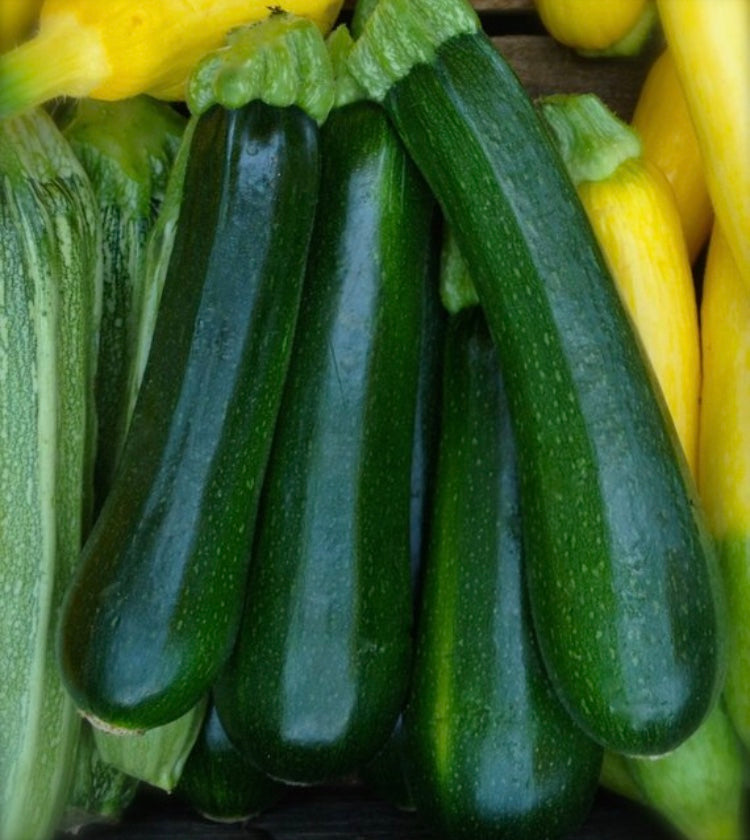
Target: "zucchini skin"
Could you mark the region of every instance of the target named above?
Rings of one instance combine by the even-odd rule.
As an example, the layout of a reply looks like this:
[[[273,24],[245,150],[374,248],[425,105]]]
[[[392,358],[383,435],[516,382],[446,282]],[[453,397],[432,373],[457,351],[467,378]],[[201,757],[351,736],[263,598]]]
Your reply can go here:
[[[524,514],[538,525],[528,533],[528,575],[532,612],[544,661],[568,710],[589,734],[607,747],[628,754],[658,754],[673,748],[695,730],[715,702],[724,673],[722,603],[714,553],[677,439],[580,204],[545,129],[512,71],[482,32],[455,36],[439,46],[432,62],[418,65],[388,90],[384,103],[402,139],[436,195],[466,259],[503,362],[506,386],[518,445]]]
[[[284,786],[259,771],[230,740],[222,724],[214,703],[210,702],[198,737],[187,759],[175,792],[197,812],[207,819],[217,822],[234,822],[247,819],[260,813],[278,802],[284,794]]]
[[[435,472],[439,434],[443,353],[447,326],[447,314],[441,302],[439,277],[441,268],[436,247],[432,252],[436,263],[428,272],[427,282],[423,286],[423,301],[420,358],[412,461],[410,527],[413,617],[419,598],[424,560],[432,515]],[[374,757],[360,768],[358,774],[362,782],[382,799],[403,810],[414,810],[404,770],[403,741],[403,722],[400,714],[394,729],[385,745]],[[442,235],[438,229],[436,236]]]
[[[257,503],[289,358],[319,182],[318,133],[316,124],[298,108],[279,109],[255,101],[238,110],[212,109],[196,125],[186,170],[183,201],[149,357],[117,476],[83,553],[82,566],[67,596],[59,637],[60,662],[65,683],[79,708],[95,721],[126,730],[150,729],[181,717],[204,696],[231,649],[240,618]]]
[[[536,524],[521,516],[515,448],[497,354],[480,309],[473,307],[450,321],[446,342],[440,440],[432,534],[425,563],[410,699],[403,716],[407,778],[419,815],[442,836],[478,840],[502,837],[535,840],[565,835],[585,820],[597,787],[603,749],[585,735],[563,708],[549,681],[536,644],[525,587],[522,534]]]
[[[89,181],[66,141],[45,111],[34,111],[0,122],[0,433],[0,474],[3,480],[0,507],[0,731],[0,836],[5,840],[33,840],[51,835],[62,816],[71,785],[81,723],[59,677],[55,654],[54,623],[79,561],[86,506],[93,480],[88,442],[94,395],[95,348],[101,292],[101,232],[95,199]]]
[[[356,103],[333,110],[322,130],[321,200],[311,247],[298,331],[262,500],[258,534],[248,585],[248,602],[237,646],[215,689],[215,703],[229,735],[267,775],[291,783],[310,784],[351,772],[387,741],[406,693],[410,656],[411,594],[409,552],[410,473],[419,359],[422,287],[430,260],[432,199],[378,105]]]

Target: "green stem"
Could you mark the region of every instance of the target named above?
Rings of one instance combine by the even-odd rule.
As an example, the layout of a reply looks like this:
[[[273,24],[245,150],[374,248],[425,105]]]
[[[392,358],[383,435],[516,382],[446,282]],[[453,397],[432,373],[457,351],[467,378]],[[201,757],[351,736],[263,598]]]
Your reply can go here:
[[[334,107],[339,107],[366,99],[366,94],[364,90],[351,73],[348,64],[349,58],[354,42],[348,28],[343,24],[334,29],[328,37],[327,43],[333,69],[334,83]]]
[[[350,69],[371,98],[380,102],[392,86],[407,75],[414,66],[421,63],[431,63],[439,47],[451,38],[464,34],[472,34],[480,30],[480,22],[471,5],[465,0],[380,0],[367,18],[350,56]]]
[[[225,46],[205,56],[192,73],[187,86],[187,103],[192,113],[202,114],[215,104],[234,110],[256,99],[276,107],[298,106],[320,125],[325,120],[334,102],[333,68],[324,38],[317,26],[308,19],[281,12],[259,22],[230,32]]]
[[[361,34],[367,21],[371,16],[380,0],[358,0],[353,14],[351,26],[351,31],[354,37],[358,38]]]
[[[601,181],[611,176],[622,163],[631,158],[641,157],[642,151],[641,142],[636,132],[612,113],[596,95],[592,94],[553,95],[541,100],[540,105],[542,114],[551,130],[570,176],[576,186],[585,181]]]

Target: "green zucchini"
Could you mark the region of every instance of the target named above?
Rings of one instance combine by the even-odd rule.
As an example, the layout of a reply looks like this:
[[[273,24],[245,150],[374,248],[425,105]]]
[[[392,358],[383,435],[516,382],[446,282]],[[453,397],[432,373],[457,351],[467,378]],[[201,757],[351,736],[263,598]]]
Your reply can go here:
[[[0,122],[0,440],[0,640],[0,836],[5,840],[39,840],[51,835],[64,810],[72,778],[80,721],[61,683],[55,655],[54,628],[66,588],[79,561],[85,507],[92,486],[88,441],[94,392],[95,351],[101,290],[101,234],[96,203],[88,178],[52,120],[40,110]]]
[[[197,739],[186,761],[175,793],[204,818],[225,823],[245,820],[260,813],[278,802],[284,794],[285,787],[258,770],[230,740],[219,717],[214,703],[210,702]]]
[[[421,342],[414,436],[412,454],[410,527],[411,541],[412,596],[414,607],[418,603],[427,541],[431,523],[433,489],[439,431],[439,422],[443,351],[447,321],[440,297],[440,274],[442,270],[437,248],[433,248],[435,266],[428,271],[427,281],[423,287]],[[402,810],[413,810],[413,802],[404,771],[402,715],[400,715],[389,739],[375,757],[360,768],[359,775],[362,781],[379,796]]]
[[[562,837],[582,823],[591,805],[598,782],[603,750],[576,725],[561,705],[547,677],[535,642],[523,577],[522,535],[536,524],[521,515],[514,444],[497,355],[480,310],[474,307],[451,319],[446,340],[441,427],[432,530],[424,572],[412,683],[404,720],[407,779],[419,814],[440,836],[469,839]]]
[[[287,369],[318,192],[319,172],[317,119],[297,105],[269,105],[253,91],[249,102],[225,108],[217,60],[210,54],[196,71],[195,88],[202,97],[186,165],[182,204],[147,365],[115,482],[85,548],[80,571],[67,596],[60,634],[60,660],[65,683],[80,710],[104,728],[131,731],[161,726],[183,715],[205,695],[231,649],[239,623],[256,508]],[[322,59],[322,81],[332,85],[328,55],[320,32],[311,23],[303,30]],[[245,46],[238,32],[225,60],[234,61]]]
[[[142,96],[118,102],[79,101],[63,128],[63,133],[90,178],[100,210],[103,247],[103,299],[96,383],[96,406],[97,426],[95,472],[95,509],[99,510],[109,488],[121,452],[130,418],[128,407],[128,381],[137,346],[139,316],[133,304],[142,296],[146,241],[164,197],[167,180],[186,120],[167,104]]]
[[[248,601],[236,649],[215,690],[216,705],[229,735],[267,775],[292,783],[312,783],[349,773],[377,751],[392,731],[406,691],[410,657],[411,590],[409,564],[410,473],[419,359],[422,291],[431,258],[432,199],[391,128],[383,110],[369,102],[355,102],[333,109],[321,131],[321,194],[303,293],[300,322],[262,499],[259,527],[248,585]]]
[[[382,102],[411,155],[435,193],[468,266],[501,357],[518,449],[524,516],[537,525],[528,531],[527,560],[531,607],[542,655],[555,687],[575,720],[602,745],[629,754],[659,754],[674,747],[695,730],[715,703],[724,673],[722,604],[716,559],[686,466],[653,379],[574,190],[547,130],[511,69],[480,28],[478,18],[465,0],[380,0],[351,53],[349,70],[374,99]]]

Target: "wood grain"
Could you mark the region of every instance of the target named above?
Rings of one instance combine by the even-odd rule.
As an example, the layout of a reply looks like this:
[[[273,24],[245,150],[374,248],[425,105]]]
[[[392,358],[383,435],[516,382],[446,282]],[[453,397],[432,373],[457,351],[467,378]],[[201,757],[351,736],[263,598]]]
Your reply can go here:
[[[583,58],[571,50],[558,44],[549,37],[532,35],[514,35],[492,38],[493,43],[513,68],[527,91],[532,98],[554,93],[574,93],[593,92],[600,96],[605,103],[623,119],[629,120],[652,57],[649,52],[636,59],[597,59]]]

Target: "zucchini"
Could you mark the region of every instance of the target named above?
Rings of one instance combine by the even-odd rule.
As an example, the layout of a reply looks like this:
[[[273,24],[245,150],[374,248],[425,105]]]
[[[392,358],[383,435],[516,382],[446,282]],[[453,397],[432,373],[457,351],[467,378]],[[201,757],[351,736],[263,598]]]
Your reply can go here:
[[[19,117],[0,121],[0,436],[0,474],[3,488],[0,505],[0,622],[0,836],[5,840],[39,840],[51,835],[62,814],[71,784],[80,721],[60,679],[55,655],[54,629],[65,590],[79,561],[85,507],[92,484],[88,443],[94,392],[95,347],[101,290],[101,237],[97,207],[89,180],[59,130],[44,112],[33,111]]]
[[[277,803],[283,795],[285,789],[283,785],[261,773],[229,739],[213,702],[210,702],[199,733],[182,771],[175,793],[202,816],[215,822],[229,823],[249,819]]]
[[[103,299],[96,383],[96,406],[97,426],[95,472],[95,510],[99,510],[109,488],[124,441],[130,417],[128,406],[128,379],[137,347],[138,317],[134,304],[142,295],[140,287],[145,281],[144,265],[146,241],[163,201],[167,178],[182,134],[185,119],[169,106],[144,96],[114,103],[80,100],[62,130],[89,177],[96,196],[101,218],[103,250]]]
[[[437,248],[433,248],[435,266],[430,268],[423,290],[421,341],[414,436],[412,456],[410,529],[411,537],[412,601],[415,609],[419,599],[426,546],[432,519],[432,508],[439,428],[440,402],[443,352],[447,322],[446,313],[441,303],[440,286],[444,267]],[[403,748],[403,721],[401,714],[387,742],[374,758],[360,768],[359,776],[365,785],[386,801],[403,810],[413,810],[414,806],[405,776]]]
[[[477,840],[501,837],[531,838],[563,836],[581,823],[589,811],[598,782],[602,751],[572,720],[558,700],[546,674],[535,641],[523,578],[522,535],[536,524],[520,511],[515,449],[496,351],[478,307],[464,311],[450,321],[446,339],[441,427],[432,530],[424,572],[412,683],[404,720],[407,778],[419,815],[441,836]]]
[[[309,257],[299,325],[264,490],[243,622],[234,653],[215,688],[215,703],[229,735],[266,774],[287,782],[312,783],[349,773],[376,752],[391,733],[405,695],[410,659],[409,490],[420,342],[422,291],[431,257],[432,199],[378,105],[356,101],[333,109],[321,131],[321,195]]]
[[[557,692],[580,726],[603,745],[628,754],[656,754],[672,749],[696,729],[716,700],[724,673],[722,604],[716,559],[686,466],[653,379],[570,180],[546,130],[513,72],[485,35],[472,8],[461,0],[381,0],[351,52],[349,70],[374,99],[382,102],[411,155],[435,193],[466,261],[501,357],[518,449],[524,516],[537,525],[528,531],[527,562],[531,606],[542,655]]]
[[[204,696],[230,651],[239,624],[257,502],[287,369],[319,185],[317,119],[295,104],[281,106],[264,102],[253,89],[247,103],[225,108],[220,70],[223,62],[210,55],[196,70],[195,88],[202,98],[186,165],[182,204],[149,357],[115,482],[84,550],[81,568],[67,596],[60,634],[60,661],[65,683],[81,712],[101,726],[120,731],[144,730],[169,723],[187,712]],[[322,82],[332,81],[325,44],[318,30],[309,21],[303,30],[322,61]],[[223,60],[233,62],[247,46],[238,32]],[[270,33],[281,38],[275,20]]]

